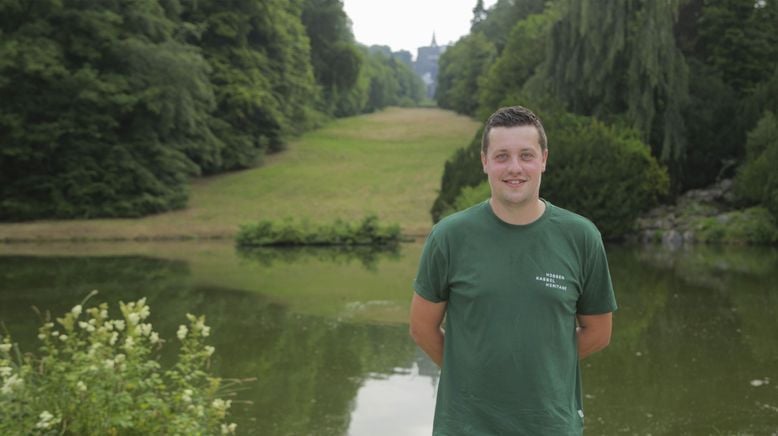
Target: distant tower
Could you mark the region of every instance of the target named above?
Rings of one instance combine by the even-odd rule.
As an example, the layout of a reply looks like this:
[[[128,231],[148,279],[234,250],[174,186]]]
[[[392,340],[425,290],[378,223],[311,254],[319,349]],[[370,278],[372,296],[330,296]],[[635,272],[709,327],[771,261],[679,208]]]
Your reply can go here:
[[[446,50],[447,46],[439,46],[436,41],[436,35],[433,30],[431,45],[426,47],[419,47],[417,51],[417,58],[414,65],[414,69],[424,82],[427,88],[427,96],[434,99],[437,82],[438,68],[438,61],[441,54]]]

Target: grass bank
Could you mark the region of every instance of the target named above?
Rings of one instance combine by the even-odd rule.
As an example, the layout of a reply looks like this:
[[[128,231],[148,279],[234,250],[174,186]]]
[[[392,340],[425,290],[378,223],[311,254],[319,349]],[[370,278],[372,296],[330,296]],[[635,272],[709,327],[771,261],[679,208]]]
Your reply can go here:
[[[431,226],[429,211],[439,185],[445,160],[457,149],[468,144],[477,126],[474,121],[447,111],[431,108],[391,108],[378,113],[337,120],[292,142],[284,152],[268,157],[261,167],[192,181],[189,204],[186,209],[137,219],[97,219],[0,224],[0,241],[93,240],[148,240],[233,237],[241,224],[267,219],[295,218],[329,222],[339,218],[348,220],[359,219],[370,213],[377,215],[381,222],[399,224],[405,235],[424,235]]]

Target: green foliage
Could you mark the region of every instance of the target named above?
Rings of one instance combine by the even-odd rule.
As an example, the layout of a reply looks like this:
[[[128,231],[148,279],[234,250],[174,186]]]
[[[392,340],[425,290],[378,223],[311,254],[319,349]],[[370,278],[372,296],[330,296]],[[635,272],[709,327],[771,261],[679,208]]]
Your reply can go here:
[[[25,9],[5,5],[0,50],[0,144],[0,220],[27,219],[43,216],[58,217],[135,216],[183,207],[187,197],[187,178],[200,172],[194,162],[211,153],[219,145],[208,128],[208,112],[213,106],[213,96],[207,78],[208,67],[195,48],[172,39],[175,26],[155,0],[146,0],[129,3],[75,2],[32,3]]]
[[[690,101],[683,113],[687,128],[687,152],[679,182],[683,189],[693,189],[706,187],[722,176],[729,176],[734,163],[740,158],[745,137],[742,129],[738,128],[739,121],[733,113],[733,108],[738,106],[737,95],[733,89],[725,83],[711,67],[692,58],[689,63],[692,80],[689,84]]]
[[[337,220],[330,224],[313,224],[308,221],[297,221],[290,219],[279,221],[264,220],[256,224],[242,225],[236,237],[236,241],[239,247],[265,246],[298,246],[303,245],[320,246],[329,245],[342,246],[365,245],[388,245],[397,243],[400,238],[400,227],[396,225],[381,225],[375,215],[368,215],[359,223],[349,223],[341,220]]]
[[[501,53],[505,47],[512,28],[519,22],[531,15],[542,13],[546,4],[545,0],[499,0],[494,4],[485,13],[478,11],[478,3],[474,9],[474,20],[471,27],[471,32],[481,34],[494,45],[497,53]],[[481,3],[481,11],[483,7]]]
[[[436,91],[436,99],[440,107],[447,108],[466,115],[474,115],[478,107],[478,80],[487,70],[496,54],[496,50],[493,44],[484,36],[480,33],[473,33],[462,38],[454,45],[445,51],[439,59],[438,85]]]
[[[661,197],[667,193],[669,180],[665,171],[651,155],[648,146],[640,141],[635,133],[629,130],[608,126],[596,120],[570,115],[559,115],[549,126],[549,159],[541,188],[541,195],[552,202],[589,218],[596,224],[605,238],[612,239],[621,237],[631,230],[634,222],[640,213],[656,205]]]
[[[549,34],[552,25],[558,17],[559,13],[557,8],[550,7],[542,14],[531,15],[525,19],[516,23],[509,35],[506,47],[491,65],[488,70],[478,81],[479,93],[478,92],[479,105],[478,118],[485,119],[498,108],[510,104],[505,102],[507,96],[514,96],[521,93],[526,82],[536,74],[537,70],[545,59]]]
[[[301,18],[311,44],[311,61],[317,82],[324,92],[320,102],[323,112],[340,117],[351,115],[361,112],[361,107],[353,104],[350,92],[357,84],[364,61],[364,57],[354,41],[348,18],[343,10],[342,0],[305,0]]]
[[[778,228],[774,216],[766,209],[762,207],[753,207],[746,209],[729,212],[720,216],[703,218],[694,223],[695,239],[702,242],[717,243],[738,243],[771,244],[778,242]]]
[[[8,336],[1,338],[0,351],[0,377],[2,384],[0,395],[0,433],[5,434],[69,434],[92,435],[117,434],[199,434],[234,433],[235,425],[224,423],[231,401],[218,398],[223,392],[221,380],[210,375],[206,368],[215,348],[203,344],[210,331],[203,317],[188,315],[189,325],[180,325],[177,336],[181,342],[177,363],[164,371],[153,355],[163,342],[145,319],[151,312],[144,298],[136,302],[120,303],[121,319],[109,319],[107,303],[84,309],[83,303],[74,307],[55,323],[47,321],[40,327],[38,337],[42,343],[38,355],[21,352]]]
[[[434,202],[430,211],[433,222],[437,222],[447,214],[460,209],[455,204],[462,190],[468,187],[475,187],[482,183],[486,177],[483,172],[480,158],[481,150],[481,138],[483,134],[483,127],[474,136],[469,145],[459,149],[445,162],[439,193]]]
[[[738,194],[749,202],[762,204],[774,217],[778,218],[778,175],[775,168],[778,163],[778,118],[774,113],[767,111],[753,130],[749,132],[746,148],[746,161],[738,174],[736,181],[736,186]]]
[[[685,156],[685,124],[680,112],[686,103],[688,91],[688,70],[684,56],[676,46],[673,30],[678,1],[662,2],[648,2],[615,0],[601,1],[566,1],[562,16],[553,27],[546,71],[542,73],[559,99],[574,113],[595,116],[606,120],[617,114],[623,114],[631,126],[639,132],[642,139],[655,146],[654,154],[671,167],[671,172],[676,175]]]
[[[407,64],[383,53],[365,50],[364,54],[367,60],[367,64],[364,70],[364,75],[361,79],[367,84],[366,89],[367,95],[361,110],[365,112],[371,112],[382,109],[390,105],[405,106],[415,106],[425,97],[425,88],[423,83]]]
[[[489,199],[491,195],[491,189],[487,180],[475,186],[464,186],[461,191],[454,201],[452,207],[443,211],[441,218],[451,214],[457,211],[461,211],[480,203],[487,199]]]
[[[765,80],[771,75],[778,59],[778,5],[775,1],[757,2],[750,0],[709,0],[704,2],[701,19],[699,25],[698,53],[706,62],[722,74],[723,80],[737,91],[744,91]]]

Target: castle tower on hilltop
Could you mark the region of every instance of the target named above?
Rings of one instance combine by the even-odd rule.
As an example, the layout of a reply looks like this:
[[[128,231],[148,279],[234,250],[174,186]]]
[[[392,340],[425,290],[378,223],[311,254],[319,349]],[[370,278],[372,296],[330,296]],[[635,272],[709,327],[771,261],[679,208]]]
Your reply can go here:
[[[446,50],[447,46],[439,46],[436,41],[436,37],[435,32],[433,32],[430,46],[422,47],[418,47],[416,61],[414,64],[414,69],[424,82],[427,88],[427,96],[434,99],[437,82],[438,68],[438,61],[441,54]]]

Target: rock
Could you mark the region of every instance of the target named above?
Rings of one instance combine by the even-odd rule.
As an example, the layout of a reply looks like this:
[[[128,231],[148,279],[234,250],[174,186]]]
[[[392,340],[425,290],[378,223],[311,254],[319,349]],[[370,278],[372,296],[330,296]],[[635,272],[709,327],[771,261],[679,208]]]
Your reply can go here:
[[[696,240],[695,232],[692,230],[687,230],[683,232],[683,242],[686,244],[694,243]]]
[[[680,247],[684,243],[684,238],[679,231],[673,229],[665,233],[662,239],[662,243],[667,246],[674,248]]]

